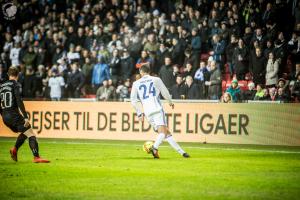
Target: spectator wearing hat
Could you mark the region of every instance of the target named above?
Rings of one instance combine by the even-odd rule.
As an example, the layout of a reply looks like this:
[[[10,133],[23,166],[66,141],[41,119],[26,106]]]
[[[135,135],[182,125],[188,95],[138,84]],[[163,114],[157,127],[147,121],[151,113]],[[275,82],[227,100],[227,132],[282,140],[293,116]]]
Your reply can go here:
[[[278,78],[277,89],[282,88],[283,90],[284,95],[289,96],[291,95],[291,92],[289,88],[289,82],[283,78],[280,78],[279,80]]]
[[[241,91],[239,86],[238,85],[238,81],[235,79],[233,79],[230,86],[226,89],[226,93],[227,92],[231,95],[232,99],[232,102],[236,103],[237,102],[240,100],[241,100]]]
[[[63,90],[65,83],[63,77],[60,76],[57,69],[53,69],[51,75],[51,76],[48,82],[48,86],[50,89],[50,97],[52,101],[60,101],[61,97],[62,99]]]

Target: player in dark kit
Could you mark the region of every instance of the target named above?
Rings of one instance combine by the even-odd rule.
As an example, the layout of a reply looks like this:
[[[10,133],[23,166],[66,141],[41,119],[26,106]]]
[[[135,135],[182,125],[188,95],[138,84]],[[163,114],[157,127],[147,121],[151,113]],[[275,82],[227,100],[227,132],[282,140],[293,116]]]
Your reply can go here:
[[[15,161],[17,161],[17,154],[18,150],[22,145],[28,137],[30,147],[34,157],[33,162],[36,163],[49,163],[50,161],[43,159],[39,156],[38,142],[29,122],[27,114],[25,110],[25,107],[21,98],[20,92],[21,88],[20,84],[17,81],[19,73],[18,69],[15,67],[10,67],[8,71],[9,80],[5,82],[0,85],[0,100],[1,104],[0,109],[4,124],[12,130],[13,132],[20,133],[17,139],[14,147],[10,150],[11,158]]]

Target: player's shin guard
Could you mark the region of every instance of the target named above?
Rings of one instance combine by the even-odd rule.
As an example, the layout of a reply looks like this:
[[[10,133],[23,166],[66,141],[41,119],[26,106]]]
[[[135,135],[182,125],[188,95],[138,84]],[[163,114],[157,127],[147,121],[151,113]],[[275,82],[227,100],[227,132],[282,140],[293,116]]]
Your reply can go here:
[[[23,144],[27,138],[27,136],[22,133],[17,137],[17,139],[15,144],[15,148],[18,150]]]
[[[178,144],[174,139],[172,135],[168,135],[166,138],[166,140],[172,147],[174,149],[180,154],[183,155],[185,152]]]
[[[29,145],[33,154],[34,157],[39,157],[39,152],[38,143],[35,136],[31,136],[30,138],[29,136]]]
[[[163,141],[165,137],[165,134],[163,133],[159,133],[156,139],[154,144],[153,145],[154,148],[157,149],[158,149],[159,146]]]

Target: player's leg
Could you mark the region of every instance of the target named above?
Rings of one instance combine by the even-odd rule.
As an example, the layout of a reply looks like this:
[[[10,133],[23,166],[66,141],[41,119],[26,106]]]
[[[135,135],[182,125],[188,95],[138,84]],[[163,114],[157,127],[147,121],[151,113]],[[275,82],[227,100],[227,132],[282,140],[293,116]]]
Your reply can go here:
[[[162,125],[160,125],[155,127],[155,130],[157,130],[158,134],[156,139],[153,145],[153,149],[152,147],[151,151],[154,158],[159,158],[158,149],[161,144],[165,138],[166,136],[166,126]]]
[[[25,135],[28,137],[29,143],[30,148],[34,157],[34,158],[33,162],[38,163],[47,163],[51,162],[45,159],[42,159],[39,154],[39,146],[35,135],[31,127],[29,129],[24,132],[24,136]]]
[[[18,115],[13,113],[6,113],[2,115],[4,124],[14,132],[17,133],[19,132],[17,127]],[[17,153],[19,149],[23,144],[27,138],[27,136],[21,133],[17,138],[17,139],[14,146],[10,149],[10,153],[11,157],[14,161],[18,161]]]
[[[189,154],[184,151],[179,144],[175,141],[174,137],[170,134],[169,130],[168,129],[168,134],[166,136],[165,140],[169,143],[171,147],[184,157],[188,158],[189,156],[190,158]]]
[[[17,138],[16,142],[13,148],[10,149],[11,158],[15,161],[18,161],[17,154],[17,153],[19,149],[23,144],[27,138],[27,136],[21,133]]]

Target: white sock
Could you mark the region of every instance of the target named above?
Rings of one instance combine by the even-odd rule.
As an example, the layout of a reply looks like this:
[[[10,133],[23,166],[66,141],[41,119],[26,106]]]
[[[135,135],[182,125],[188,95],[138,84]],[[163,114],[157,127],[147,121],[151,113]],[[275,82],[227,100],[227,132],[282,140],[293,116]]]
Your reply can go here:
[[[165,134],[163,133],[159,133],[157,137],[153,146],[155,149],[158,149],[159,145],[162,143],[165,138]]]
[[[172,147],[174,149],[180,154],[181,154],[181,155],[185,153],[185,152],[174,139],[172,135],[170,135],[166,137],[166,140]]]

